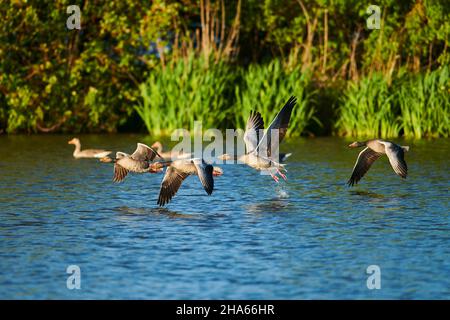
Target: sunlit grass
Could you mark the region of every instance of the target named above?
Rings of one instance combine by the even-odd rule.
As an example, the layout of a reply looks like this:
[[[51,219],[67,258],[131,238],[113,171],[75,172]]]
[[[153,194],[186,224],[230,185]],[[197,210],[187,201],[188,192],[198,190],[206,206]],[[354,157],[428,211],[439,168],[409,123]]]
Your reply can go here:
[[[350,83],[340,99],[339,109],[338,110],[339,114],[336,127],[340,135],[368,137],[381,137],[383,138],[400,136],[401,123],[397,115],[398,114],[393,106],[393,97],[390,91],[389,85],[382,75],[377,74],[369,78],[364,78],[360,81]]]
[[[292,70],[288,72],[284,70],[281,64],[278,60],[274,60],[268,64],[262,65],[251,65],[246,69],[242,70],[243,86],[236,86],[236,103],[234,115],[235,124],[244,129],[250,110],[257,110],[263,115],[265,122],[265,126],[267,127],[291,95],[297,96],[297,104],[293,110],[290,123],[290,127],[294,129],[287,133],[293,136],[298,136],[304,133],[306,127],[313,121],[320,123],[315,116],[314,98],[315,92],[310,89],[310,79],[306,73],[302,73],[299,68]]]
[[[449,67],[444,67],[429,73],[407,79],[400,87],[398,91],[397,98],[401,111],[401,118],[404,136],[410,138],[435,137],[448,137],[450,128],[449,118],[450,106],[450,88]]]
[[[230,108],[229,103],[235,75],[225,63],[219,63],[206,68],[203,59],[191,57],[186,60],[180,60],[165,69],[158,69],[151,73],[147,81],[140,86],[141,102],[135,108],[145,125],[149,133],[158,135],[165,134],[179,128],[193,129],[195,121],[202,121],[203,127],[213,128],[222,127]]]

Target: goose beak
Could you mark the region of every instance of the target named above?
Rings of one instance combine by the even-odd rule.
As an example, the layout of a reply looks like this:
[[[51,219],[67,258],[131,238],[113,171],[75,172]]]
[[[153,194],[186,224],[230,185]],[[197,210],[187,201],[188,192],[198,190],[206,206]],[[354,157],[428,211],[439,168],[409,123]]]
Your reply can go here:
[[[73,144],[74,143],[74,139],[70,140],[69,139],[68,144]]]
[[[99,161],[103,163],[109,163],[113,161],[110,157],[107,156],[107,157],[100,158]]]
[[[218,167],[214,167],[213,170],[213,176],[216,177],[223,175],[223,171],[222,169]]]
[[[354,142],[349,145],[347,146],[350,148],[354,148],[359,147],[359,143],[358,142]]]

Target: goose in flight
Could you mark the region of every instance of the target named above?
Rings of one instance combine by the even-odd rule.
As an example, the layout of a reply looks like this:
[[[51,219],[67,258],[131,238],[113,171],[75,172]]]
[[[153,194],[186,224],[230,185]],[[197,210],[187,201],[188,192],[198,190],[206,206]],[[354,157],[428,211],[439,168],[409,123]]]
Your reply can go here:
[[[116,159],[113,160],[100,159],[100,161],[105,162],[114,162],[114,171],[113,182],[119,182],[123,181],[129,172],[140,173],[155,173],[161,171],[155,163],[151,163],[157,155],[160,157],[158,153],[153,149],[142,143],[138,143],[136,149],[132,155],[122,152],[116,152]]]
[[[172,155],[173,156],[176,158],[172,160],[181,159],[187,159],[192,157],[192,154],[188,153],[180,153],[182,152],[172,154],[172,153],[173,152],[169,151],[164,152],[162,143],[158,141],[156,141],[150,146],[155,150],[156,150],[161,157],[168,160],[172,159]]]
[[[371,166],[381,155],[386,154],[393,169],[396,174],[405,179],[407,175],[407,165],[404,159],[404,152],[409,151],[409,146],[400,146],[391,142],[377,139],[361,142],[354,142],[348,146],[351,148],[365,147],[359,154],[351,176],[347,183],[350,187],[358,183],[360,179],[364,176]]]
[[[220,168],[216,168],[209,164],[205,163],[203,159],[194,158],[192,159],[181,159],[173,161],[160,162],[154,163],[159,165],[156,168],[167,167],[160,189],[159,196],[157,202],[158,206],[163,206],[170,202],[172,198],[178,191],[182,183],[189,175],[197,175],[203,187],[208,195],[212,194],[214,187],[214,181],[213,176],[217,176],[222,174],[222,170]]]
[[[268,172],[275,181],[279,182],[278,173],[284,180],[288,179],[282,171],[286,172],[279,158],[275,160],[271,154],[273,150],[277,150],[287,131],[292,111],[296,103],[296,98],[292,95],[276,116],[262,136],[259,135],[264,128],[264,122],[260,113],[256,111],[251,111],[246,125],[246,129],[244,133],[244,140],[246,148],[246,154],[232,157],[226,153],[218,158],[224,160],[232,159],[240,161],[255,169]],[[278,139],[272,141],[272,130],[278,130]]]
[[[108,156],[111,152],[112,151],[108,151],[100,149],[89,149],[81,150],[81,143],[79,139],[78,138],[74,138],[69,141],[68,140],[68,144],[72,144],[75,145],[75,149],[73,153],[73,157],[78,159],[79,158],[103,158]]]

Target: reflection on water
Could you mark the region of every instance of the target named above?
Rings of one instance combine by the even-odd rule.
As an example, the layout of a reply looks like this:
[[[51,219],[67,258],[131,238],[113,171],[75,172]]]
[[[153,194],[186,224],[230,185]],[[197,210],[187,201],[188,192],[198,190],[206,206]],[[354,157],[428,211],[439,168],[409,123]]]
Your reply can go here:
[[[70,136],[0,136],[0,271],[0,298],[82,298],[240,299],[357,298],[450,298],[450,245],[448,139],[408,142],[412,150],[406,155],[410,173],[405,181],[394,175],[387,161],[377,161],[357,186],[352,188],[345,186],[359,151],[347,149],[348,140],[331,138],[288,140],[282,151],[294,152],[288,163],[288,181],[277,184],[270,178],[242,165],[223,165],[224,175],[215,180],[216,190],[208,197],[195,177],[188,178],[170,205],[160,209],[156,204],[162,174],[131,175],[121,184],[112,184],[112,165],[88,159],[76,160],[72,158],[72,147],[66,143]],[[81,136],[82,145],[131,152],[137,141],[152,142],[152,138],[136,135]],[[82,289],[74,292],[66,288],[66,267],[72,264],[80,265],[82,275]],[[374,263],[382,269],[382,290],[367,290],[365,269]]]

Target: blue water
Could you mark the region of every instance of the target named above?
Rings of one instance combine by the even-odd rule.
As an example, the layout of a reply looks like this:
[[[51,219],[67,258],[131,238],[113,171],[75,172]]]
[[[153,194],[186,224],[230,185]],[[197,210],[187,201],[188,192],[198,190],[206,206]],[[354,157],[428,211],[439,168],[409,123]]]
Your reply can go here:
[[[0,299],[255,299],[424,299],[450,299],[450,239],[448,139],[401,142],[412,147],[406,157],[409,167],[409,177],[404,181],[394,174],[386,158],[380,158],[357,187],[349,188],[344,185],[352,170],[358,151],[347,148],[348,140],[332,138],[288,140],[281,149],[294,152],[288,163],[288,181],[277,184],[269,177],[241,165],[223,165],[224,175],[215,180],[216,188],[212,196],[207,196],[196,177],[189,177],[168,207],[160,210],[156,204],[162,174],[133,175],[121,184],[112,184],[112,166],[89,159],[79,160],[72,159],[73,146],[67,145],[68,136],[0,136]],[[80,137],[84,147],[100,147],[132,152],[137,141],[152,143],[152,138],[136,135],[93,135]],[[381,289],[368,290],[366,283],[368,265],[379,265],[381,272]],[[68,265],[78,265],[81,270],[81,289],[69,290],[66,285]]]

